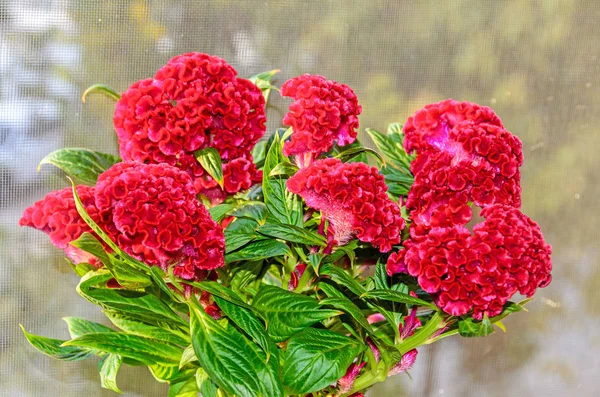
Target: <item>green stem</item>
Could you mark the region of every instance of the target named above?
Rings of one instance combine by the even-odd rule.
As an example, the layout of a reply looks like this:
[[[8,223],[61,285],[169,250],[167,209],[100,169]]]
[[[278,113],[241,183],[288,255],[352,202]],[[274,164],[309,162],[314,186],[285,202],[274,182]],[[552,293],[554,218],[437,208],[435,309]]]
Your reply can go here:
[[[407,352],[420,346],[426,343],[431,337],[440,327],[444,320],[444,316],[440,312],[436,312],[424,326],[419,329],[416,333],[399,344],[397,348],[403,356]]]

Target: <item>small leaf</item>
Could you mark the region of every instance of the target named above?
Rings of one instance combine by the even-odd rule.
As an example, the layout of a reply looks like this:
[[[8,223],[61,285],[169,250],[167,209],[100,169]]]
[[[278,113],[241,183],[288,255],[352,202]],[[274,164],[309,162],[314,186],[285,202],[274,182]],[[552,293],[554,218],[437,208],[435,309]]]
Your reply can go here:
[[[384,165],[385,161],[381,155],[377,152],[372,149],[365,147],[360,146],[358,147],[353,147],[343,151],[335,156],[335,157],[339,159],[343,162],[348,162],[354,158],[362,154],[370,155],[376,159],[380,164]]]
[[[367,290],[344,270],[332,264],[327,264],[321,265],[320,272],[320,276],[328,276],[334,281],[338,284],[349,289],[351,291],[357,296],[361,296],[367,292]]]
[[[207,173],[218,183],[221,188],[223,188],[224,182],[223,175],[222,162],[221,157],[219,153],[216,149],[211,147],[206,148],[195,152],[194,155],[197,160]]]
[[[264,224],[267,218],[268,212],[267,208],[264,203],[260,202],[251,202],[232,212],[231,215],[238,218],[247,218],[255,221],[260,225]]]
[[[120,394],[122,394],[121,390],[117,387],[116,379],[118,372],[123,361],[122,357],[116,354],[109,354],[102,358],[100,372],[101,383],[101,387],[114,391]]]
[[[386,266],[384,262],[378,259],[374,278],[375,284],[375,288],[379,290],[384,290],[389,289],[388,278],[386,270]]]
[[[68,176],[73,178],[84,184],[92,186],[96,184],[99,175],[115,164],[121,161],[119,157],[82,148],[63,148],[52,152],[42,159],[38,166],[38,172],[43,164],[52,164],[65,172]]]
[[[256,231],[261,234],[275,238],[281,239],[286,241],[308,245],[315,245],[325,247],[327,244],[326,238],[317,233],[291,225],[269,223],[266,224],[257,228]]]
[[[263,240],[261,241],[257,241],[247,245],[239,250],[225,255],[225,262],[228,263],[239,261],[253,261],[265,259],[278,256],[291,255],[289,248],[285,243],[274,240]]]
[[[218,297],[214,297],[217,304],[224,313],[230,319],[241,329],[245,332],[265,351],[267,361],[269,360],[271,353],[271,343],[264,326],[250,310],[233,304],[225,300]]]
[[[201,366],[215,383],[228,392],[241,397],[269,396],[278,397],[283,397],[283,390],[278,380],[278,360],[273,359],[266,364],[266,354],[234,328],[230,326],[224,327],[195,305],[190,305],[190,313],[192,342],[197,357]]]
[[[196,374],[196,380],[198,387],[202,397],[217,397],[219,396],[218,392],[218,388],[216,384],[212,381],[208,375],[202,368],[198,368]]]
[[[429,307],[437,311],[438,309],[435,305],[431,303],[401,292],[393,290],[373,290],[365,293],[363,297],[401,303],[413,305],[424,306]]]
[[[68,346],[63,346],[63,344],[68,341],[49,338],[28,333],[21,324],[20,326],[29,343],[37,350],[55,359],[66,361],[78,361],[87,358],[93,354],[89,349],[83,349],[78,347]]]
[[[288,394],[302,394],[314,392],[322,389],[334,383],[343,376],[348,368],[355,358],[366,347],[354,339],[323,329],[308,328],[289,339],[284,359],[282,378]]]
[[[198,397],[198,393],[199,391],[195,377],[191,376],[192,377],[177,380],[173,382],[170,382],[170,385],[168,393],[168,397]]]
[[[260,88],[265,98],[265,103],[267,103],[270,95],[271,90],[274,89],[279,90],[274,86],[271,83],[272,78],[281,71],[278,69],[263,72],[252,76],[248,79],[253,83],[259,88]]]
[[[318,322],[341,314],[340,311],[321,308],[318,301],[305,295],[298,294],[284,290],[278,287],[266,285],[262,285],[252,302],[254,307],[261,312],[266,320],[268,333],[275,342],[282,342],[298,332]]]
[[[130,334],[154,339],[175,345],[184,346],[190,343],[189,336],[181,331],[181,330],[172,326],[167,322],[156,322],[156,325],[146,323],[113,310],[105,310],[104,313],[109,320],[118,328]]]
[[[271,214],[282,223],[302,227],[303,223],[303,217],[302,204],[298,196],[292,193],[287,189],[286,184],[287,179],[284,177],[270,177],[269,175],[274,168],[286,159],[282,152],[282,143],[279,134],[275,134],[273,141],[267,153],[264,166],[262,186],[265,205]]]
[[[112,332],[110,333],[94,333],[86,334],[67,342],[63,343],[63,346],[73,346],[88,349],[99,350],[108,353],[117,354],[140,362],[147,365],[159,363],[171,363],[178,364],[181,358],[181,350],[176,346],[153,339],[122,333]]]
[[[115,332],[114,330],[101,324],[96,323],[82,318],[74,317],[64,317],[63,320],[67,323],[71,337],[74,338],[90,333],[109,332]]]
[[[494,331],[492,324],[487,316],[484,316],[482,321],[478,322],[471,317],[459,320],[458,324],[459,334],[464,337],[482,337],[487,336],[493,333]]]
[[[112,88],[107,85],[103,84],[96,84],[87,88],[82,95],[81,99],[84,104],[86,99],[89,94],[98,92],[116,101],[120,99],[121,95]]]
[[[319,302],[320,305],[328,305],[341,310],[348,314],[352,317],[368,332],[372,334],[373,332],[371,326],[368,322],[367,319],[358,306],[351,301],[351,300],[344,296],[345,297],[336,297],[328,298],[324,299]]]
[[[183,351],[179,366],[180,369],[187,365],[187,364],[198,361],[197,357],[196,356],[192,345],[190,345]]]
[[[292,164],[288,161],[283,161],[275,166],[269,173],[269,177],[280,176],[280,175],[291,176],[295,174],[299,169],[298,167]]]
[[[219,222],[227,216],[229,212],[230,212],[235,208],[233,205],[229,204],[220,204],[218,205],[213,207],[209,209],[209,212],[212,218],[215,222]]]
[[[209,293],[212,295],[219,297],[225,300],[238,306],[244,307],[248,309],[253,310],[254,308],[250,305],[245,302],[237,295],[232,291],[226,287],[222,285],[217,282],[211,281],[202,281],[198,282],[186,282],[186,283]]]

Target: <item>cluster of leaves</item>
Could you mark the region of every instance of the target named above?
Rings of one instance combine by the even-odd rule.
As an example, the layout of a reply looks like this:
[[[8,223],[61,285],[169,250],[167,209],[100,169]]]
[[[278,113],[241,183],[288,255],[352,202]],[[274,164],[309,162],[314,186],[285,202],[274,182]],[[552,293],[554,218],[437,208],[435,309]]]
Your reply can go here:
[[[389,371],[408,351],[451,335],[485,336],[493,332],[493,323],[503,328],[501,319],[523,308],[523,303],[509,303],[501,315],[478,322],[469,317],[455,318],[442,313],[408,275],[386,276],[384,257],[376,250],[355,240],[328,253],[326,240],[318,231],[322,214],[306,209],[301,198],[286,190],[286,180],[298,169],[282,153],[283,144],[291,132],[279,129],[270,139],[257,145],[253,154],[258,167],[263,170],[262,184],[209,209],[216,222],[227,220],[225,267],[218,271],[218,281],[184,281],[157,267],[150,267],[119,249],[86,213],[74,188],[73,192],[79,213],[102,242],[87,232],[71,244],[100,259],[105,266],[99,270],[87,264],[72,265],[81,280],[76,290],[83,298],[102,308],[106,316],[118,330],[80,318],[65,317],[71,340],[52,339],[23,332],[35,348],[56,359],[74,361],[96,356],[100,357],[100,379],[103,387],[120,392],[115,379],[121,365],[147,366],[158,382],[169,382],[169,396],[270,396],[306,395],[321,396],[340,394],[336,384],[353,362],[367,362],[352,389],[343,391],[343,395],[351,395],[387,378]],[[355,143],[328,154],[346,161],[368,161],[371,155],[377,159],[394,199],[405,196],[413,183],[409,168],[412,157],[403,150],[401,126],[393,123],[385,134],[372,130],[367,130],[381,154]],[[54,164],[81,183],[95,184],[98,174],[120,159],[84,149],[63,149],[49,155],[43,162]],[[222,180],[220,158],[209,150],[197,154],[198,160],[217,181]],[[421,325],[411,337],[401,338],[399,328],[412,307],[417,307]],[[220,316],[212,317],[203,305],[200,297],[207,293],[218,307]],[[270,83],[274,70],[256,78],[266,93],[274,88]],[[380,313],[386,321],[371,323],[367,317]],[[297,270],[299,266],[306,267],[300,276]]]

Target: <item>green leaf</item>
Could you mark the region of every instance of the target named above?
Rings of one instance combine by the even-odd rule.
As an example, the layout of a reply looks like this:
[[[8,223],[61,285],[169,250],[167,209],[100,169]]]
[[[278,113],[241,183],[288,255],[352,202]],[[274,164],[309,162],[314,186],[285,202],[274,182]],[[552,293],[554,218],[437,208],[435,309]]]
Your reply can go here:
[[[115,332],[114,330],[104,325],[81,318],[75,317],[64,317],[63,320],[67,323],[71,337],[74,338],[90,333]]]
[[[323,329],[308,328],[295,335],[289,340],[284,358],[284,362],[282,378],[288,394],[303,394],[317,391],[334,383],[343,376],[355,357],[366,347],[354,339]]]
[[[493,333],[494,329],[490,320],[485,314],[483,320],[479,322],[470,317],[459,320],[458,325],[459,334],[464,337],[482,337],[487,336]]]
[[[110,262],[109,256],[105,251],[102,245],[92,234],[88,232],[84,232],[79,238],[69,243],[73,246],[80,249],[93,255],[100,260],[105,264]]]
[[[117,354],[140,362],[144,364],[149,365],[160,363],[169,363],[178,364],[181,358],[181,349],[175,346],[158,340],[123,333],[112,332],[110,333],[94,333],[86,334],[67,342],[63,343],[64,346],[73,346],[88,349],[99,350],[108,353]]]
[[[317,233],[291,225],[277,224],[271,223],[267,223],[255,229],[259,233],[271,237],[281,239],[286,241],[308,245],[317,245],[323,247],[327,245],[326,238]]]
[[[81,99],[84,104],[86,99],[89,94],[98,92],[116,101],[120,99],[121,95],[112,88],[107,85],[103,84],[94,84],[86,89],[82,95]]]
[[[271,353],[271,343],[264,326],[250,310],[233,304],[219,297],[214,297],[217,304],[227,317],[231,320],[241,329],[246,333],[265,351],[267,360],[269,360]]]
[[[265,204],[261,202],[251,202],[238,209],[231,213],[232,216],[239,218],[247,218],[255,221],[259,224],[264,224],[267,218],[268,212],[267,208]]]
[[[172,364],[153,364],[155,365],[148,366],[153,376],[158,382],[162,383],[175,381],[182,378],[186,379],[194,375],[196,369],[188,369],[181,371],[178,365]]]
[[[338,284],[347,288],[351,291],[357,296],[361,296],[367,292],[365,288],[357,281],[349,275],[346,271],[332,264],[327,264],[321,265],[320,272],[320,276],[328,276],[334,281]]]
[[[114,354],[108,354],[102,358],[100,365],[100,369],[101,387],[114,391],[120,394],[122,394],[121,390],[117,387],[116,379],[118,372],[123,361],[123,359],[120,355]]]
[[[259,88],[260,88],[265,98],[265,103],[267,103],[272,89],[279,90],[274,86],[271,83],[272,78],[281,71],[278,69],[263,72],[252,76],[248,79],[253,83]]]
[[[168,393],[168,397],[198,397],[198,393],[199,391],[195,377],[192,376],[188,378],[180,379],[174,382],[171,382]]]
[[[282,223],[302,227],[303,219],[302,203],[298,196],[288,191],[286,185],[287,179],[283,177],[269,177],[271,171],[279,164],[286,160],[282,152],[282,143],[278,134],[274,138],[274,139],[267,153],[263,171],[263,178],[262,185],[265,205],[271,214]]]
[[[393,290],[372,290],[374,291],[369,291],[364,294],[364,297],[368,298],[401,303],[413,305],[424,306],[429,307],[437,311],[438,309],[435,305],[431,303],[401,292]]]
[[[336,297],[328,298],[324,299],[319,302],[320,305],[325,305],[332,306],[343,311],[348,314],[352,317],[368,332],[372,334],[373,330],[367,319],[358,306],[351,301],[351,300],[344,296],[345,297]]]
[[[67,341],[63,340],[49,338],[28,333],[21,324],[20,326],[29,343],[37,350],[55,359],[66,361],[78,361],[87,358],[93,354],[89,349],[82,349],[78,347],[68,346],[62,346]]]
[[[283,161],[275,166],[269,173],[269,177],[273,177],[283,175],[287,176],[291,176],[295,174],[299,169],[298,167],[292,164],[288,161]]]
[[[379,290],[384,290],[389,289],[388,278],[386,270],[386,265],[384,261],[378,260],[374,277],[375,284],[375,288]]]
[[[381,133],[375,130],[367,128],[366,131],[382,154],[390,163],[392,165],[398,168],[405,169],[410,168],[410,161],[413,159],[405,152],[403,145],[403,136],[393,131],[387,135]]]
[[[286,340],[293,335],[306,328],[318,322],[341,314],[338,310],[322,309],[318,301],[310,297],[290,292],[274,286],[262,285],[252,303],[254,307],[262,313],[267,322],[267,329],[268,333],[275,342],[281,342]]]
[[[233,205],[229,204],[220,204],[216,206],[209,209],[209,212],[212,218],[215,222],[219,222],[226,217],[229,213],[231,211],[235,208]]]
[[[81,280],[77,288],[78,293],[87,300],[94,304],[106,309],[127,313],[127,315],[142,321],[151,322],[166,322],[187,328],[188,323],[180,317],[168,306],[155,296],[144,292],[122,290],[118,289],[106,288],[105,283],[111,279],[112,275],[104,270],[98,270],[100,271],[87,273]]]
[[[215,383],[228,392],[241,397],[268,396],[283,397],[283,390],[278,380],[278,360],[271,360],[267,363],[265,353],[233,327],[225,327],[221,325],[196,305],[190,305],[190,311],[192,342],[197,357],[201,366]]]
[[[180,346],[187,346],[190,342],[189,336],[184,333],[179,329],[170,325],[168,322],[156,322],[156,325],[143,322],[113,310],[105,310],[104,313],[115,326],[127,333],[161,341]]]
[[[198,368],[196,374],[196,381],[202,397],[218,397],[218,392],[217,394],[218,389],[217,385],[212,381],[206,372],[202,368]]]
[[[252,154],[253,160],[257,168],[258,169],[262,169],[263,165],[264,167],[264,162],[266,154],[267,144],[267,140],[261,140],[256,144],[252,150]]]
[[[82,148],[63,148],[52,152],[42,159],[38,166],[38,172],[43,164],[51,164],[61,169],[69,176],[84,184],[92,186],[96,184],[99,175],[121,160],[119,157]]]
[[[223,176],[222,161],[219,153],[216,149],[211,147],[207,147],[194,153],[195,158],[209,175],[218,183],[221,188],[223,188],[224,182]]]
[[[274,240],[262,240],[260,241],[252,242],[241,249],[232,253],[225,254],[225,262],[228,263],[239,261],[253,261],[265,259],[278,256],[291,255],[289,248],[286,243]]]
[[[365,147],[360,146],[358,147],[353,147],[343,151],[335,156],[335,157],[339,159],[343,162],[348,162],[361,154],[365,154],[370,155],[376,159],[380,164],[385,164],[385,161],[381,155],[377,152],[372,149]]]
[[[187,365],[187,364],[198,361],[198,360],[196,356],[192,345],[191,344],[187,347],[186,347],[182,354],[181,361],[180,359],[179,367],[180,369]]]

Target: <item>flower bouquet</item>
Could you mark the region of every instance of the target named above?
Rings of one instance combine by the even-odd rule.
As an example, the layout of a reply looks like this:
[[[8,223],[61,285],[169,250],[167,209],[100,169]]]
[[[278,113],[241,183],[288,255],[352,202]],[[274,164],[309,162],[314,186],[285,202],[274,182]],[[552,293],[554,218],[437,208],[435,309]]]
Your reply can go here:
[[[51,193],[24,211],[20,224],[44,231],[64,253],[80,281],[76,291],[86,300],[100,307],[114,328],[73,316],[65,318],[72,339],[58,340],[23,332],[34,348],[59,360],[73,361],[99,356],[101,386],[119,392],[115,378],[122,365],[147,366],[157,381],[169,383],[169,396],[361,396],[370,386],[411,368],[421,347],[453,335],[473,337],[490,335],[509,314],[521,311],[529,298],[517,303],[509,300],[517,293],[529,297],[551,281],[551,247],[545,243],[538,225],[521,212],[520,167],[523,161],[521,141],[505,129],[500,119],[490,108],[451,100],[425,106],[401,125],[392,123],[385,133],[366,129],[378,152],[363,146],[357,138],[361,106],[350,87],[312,74],[295,77],[276,88],[272,70],[244,80],[223,59],[200,53],[187,53],[173,58],[151,78],[137,82],[121,94],[99,84],[85,92],[102,92],[117,100],[114,118],[120,157],[84,149],[61,149],[50,154],[40,163],[58,166],[72,179],[72,186]],[[273,90],[292,100],[282,125],[265,140],[265,107]]]

